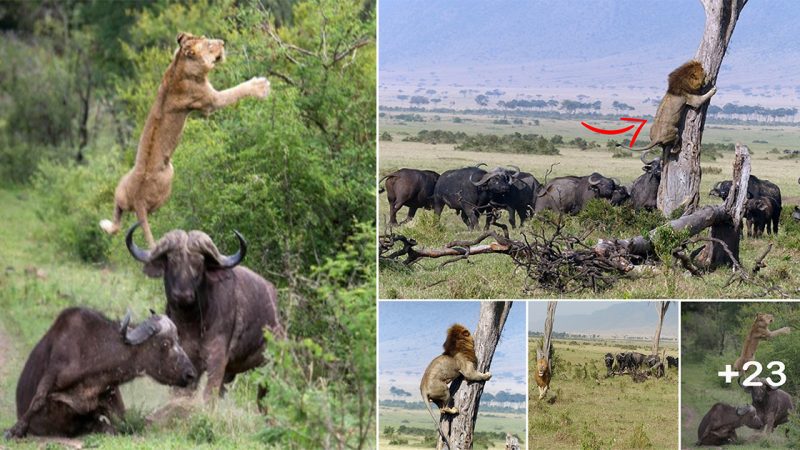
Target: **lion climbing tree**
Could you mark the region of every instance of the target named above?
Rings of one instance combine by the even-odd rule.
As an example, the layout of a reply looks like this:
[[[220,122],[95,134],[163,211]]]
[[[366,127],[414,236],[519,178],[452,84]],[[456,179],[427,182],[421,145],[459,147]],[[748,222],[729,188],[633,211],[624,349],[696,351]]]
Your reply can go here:
[[[667,147],[664,152],[662,174],[657,201],[658,208],[666,217],[670,217],[674,211],[684,206],[686,213],[693,213],[698,206],[701,177],[700,158],[701,142],[708,102],[696,111],[688,107],[683,124],[679,151]],[[702,64],[707,76],[707,85],[704,92],[714,86],[725,54],[740,13],[748,0],[701,0],[706,16],[705,31],[695,57]]]
[[[537,360],[543,358],[547,361],[549,372],[552,374],[551,347],[552,343],[551,342],[553,324],[557,301],[548,301],[547,314],[545,321],[542,344],[541,348],[537,348]]]
[[[463,383],[463,377],[459,377],[450,385],[450,391],[454,398],[454,403],[461,413],[456,415],[443,414],[440,423],[441,429],[445,432],[456,449],[460,450],[473,448],[473,435],[479,407],[479,401],[483,391],[484,383]],[[513,302],[481,302],[478,325],[473,335],[476,356],[478,361],[477,369],[480,373],[489,371],[493,356],[511,307]],[[440,435],[438,439],[437,449],[442,449],[447,447]]]

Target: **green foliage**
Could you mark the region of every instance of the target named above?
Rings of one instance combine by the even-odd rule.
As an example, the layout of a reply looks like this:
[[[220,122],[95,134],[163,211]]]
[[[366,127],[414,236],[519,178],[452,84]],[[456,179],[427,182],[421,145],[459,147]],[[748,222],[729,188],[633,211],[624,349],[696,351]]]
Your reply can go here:
[[[640,422],[634,429],[633,435],[631,437],[627,445],[631,448],[639,449],[650,448],[654,446],[651,441],[645,432],[642,424]]]
[[[37,212],[38,216],[48,223],[53,231],[52,237],[59,243],[62,248],[86,262],[101,262],[107,259],[111,238],[100,229],[98,224],[101,219],[110,217],[112,211],[114,187],[120,172],[120,164],[109,157],[102,157],[89,166],[80,166],[73,164],[62,165],[46,161],[39,165],[39,171],[33,180],[34,189],[42,201]]]
[[[661,261],[671,264],[672,259],[672,252],[682,244],[685,240],[689,238],[690,234],[689,230],[676,230],[667,224],[656,227],[651,237],[655,252]]]
[[[125,417],[113,423],[117,433],[124,435],[133,435],[142,434],[147,424],[146,416],[145,412],[138,408],[135,407],[126,409],[125,413]]]
[[[663,223],[663,216],[657,211],[641,210],[637,211],[629,204],[610,208],[608,201],[603,199],[591,199],[577,215],[576,219],[578,224],[590,224],[605,233],[614,233],[615,236],[646,235],[648,231],[655,228]]]
[[[216,439],[216,434],[214,430],[214,423],[206,414],[197,414],[192,417],[189,426],[187,434],[188,438],[197,444],[213,444]]]
[[[403,139],[404,142],[412,142],[437,143],[454,144],[462,142],[467,138],[467,134],[463,132],[456,132],[441,130],[422,130],[418,132],[417,136],[410,136]]]
[[[265,403],[270,407],[272,425],[260,435],[263,442],[282,447],[295,445],[299,448],[321,448],[332,439],[339,440],[337,447],[362,448],[373,436],[371,420],[374,413],[375,361],[375,336],[374,265],[363,262],[375,260],[374,234],[370,225],[359,225],[357,234],[346,243],[342,252],[312,270],[313,281],[298,295],[293,296],[284,308],[290,311],[288,328],[294,335],[292,340],[279,341],[267,334],[267,363],[260,371],[261,381],[270,387]]]
[[[560,152],[551,141],[542,136],[535,134],[528,134],[514,133],[501,136],[494,135],[479,134],[472,136],[468,136],[454,148],[457,150],[507,153],[537,154],[546,155],[556,155]]]

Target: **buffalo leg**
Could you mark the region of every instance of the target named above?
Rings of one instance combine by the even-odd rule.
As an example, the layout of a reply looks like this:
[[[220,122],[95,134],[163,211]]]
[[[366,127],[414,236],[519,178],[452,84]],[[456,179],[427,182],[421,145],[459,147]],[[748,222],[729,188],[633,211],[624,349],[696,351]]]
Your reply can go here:
[[[19,438],[25,437],[27,433],[31,418],[43,408],[47,402],[47,396],[55,383],[55,375],[51,374],[47,374],[40,380],[35,394],[27,410],[12,428],[6,432],[6,437]]]
[[[390,202],[390,219],[389,224],[390,226],[394,226],[398,225],[397,218],[397,213],[402,206],[403,205],[398,205],[394,202]]]
[[[414,217],[418,209],[417,207],[409,207],[409,210],[407,218],[402,222],[405,223],[411,221]]]
[[[208,401],[216,394],[224,395],[224,391],[221,390],[226,372],[226,366],[228,361],[227,348],[226,343],[220,338],[216,338],[208,348],[206,364],[208,376],[207,383],[204,393],[204,400]]]
[[[516,228],[516,220],[515,215],[516,211],[512,208],[510,207],[506,209],[509,215],[509,222],[512,228],[512,229]],[[520,217],[522,221],[522,216],[520,213]]]

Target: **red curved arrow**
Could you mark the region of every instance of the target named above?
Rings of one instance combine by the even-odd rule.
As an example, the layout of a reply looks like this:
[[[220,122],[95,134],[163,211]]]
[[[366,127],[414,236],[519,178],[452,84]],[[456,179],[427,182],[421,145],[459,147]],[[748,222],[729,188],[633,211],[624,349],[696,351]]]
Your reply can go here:
[[[612,135],[621,134],[633,129],[635,125],[631,125],[620,129],[611,130],[601,129],[590,125],[585,122],[581,122],[582,125],[591,131],[596,133],[608,135]],[[646,119],[642,119],[622,117],[620,120],[632,122],[638,122],[639,124],[629,144],[630,148],[633,148],[636,140],[643,127],[647,121]]]

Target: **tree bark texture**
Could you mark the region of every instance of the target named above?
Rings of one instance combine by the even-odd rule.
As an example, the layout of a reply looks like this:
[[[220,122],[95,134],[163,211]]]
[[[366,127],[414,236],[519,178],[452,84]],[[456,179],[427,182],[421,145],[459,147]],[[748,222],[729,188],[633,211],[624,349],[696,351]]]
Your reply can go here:
[[[451,383],[450,390],[454,398],[454,404],[461,412],[456,416],[445,414],[440,421],[440,427],[446,433],[456,449],[461,450],[471,449],[473,445],[473,439],[474,429],[477,418],[480,397],[483,391],[484,383],[463,383],[463,377],[459,377]],[[489,371],[495,350],[512,304],[512,302],[481,302],[479,321],[476,329],[473,335],[477,360],[477,371],[482,372]],[[440,435],[438,439],[437,450],[447,447]]]
[[[542,351],[547,362],[551,375],[552,373],[552,362],[550,358],[551,340],[555,312],[557,304],[557,301],[548,301],[547,316],[545,320]]]
[[[668,146],[664,151],[662,157],[663,167],[657,202],[658,209],[667,217],[683,205],[687,214],[694,212],[699,205],[699,191],[701,178],[700,159],[701,142],[708,102],[696,110],[688,107],[683,121],[679,152],[675,152]],[[716,82],[721,65],[739,15],[748,0],[701,0],[706,14],[705,31],[695,57],[702,65],[706,73],[706,84],[701,93],[706,93]]]
[[[656,309],[659,319],[655,333],[653,341],[652,350],[650,354],[657,355],[659,351],[660,338],[662,330],[664,318],[669,306],[671,302],[669,301],[660,301],[656,303]]]

